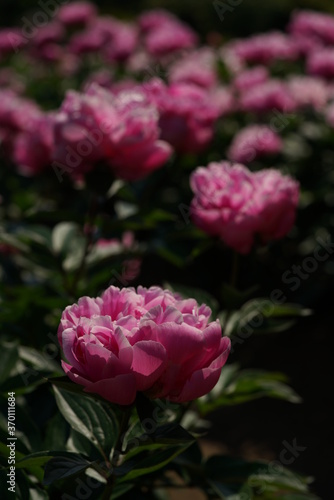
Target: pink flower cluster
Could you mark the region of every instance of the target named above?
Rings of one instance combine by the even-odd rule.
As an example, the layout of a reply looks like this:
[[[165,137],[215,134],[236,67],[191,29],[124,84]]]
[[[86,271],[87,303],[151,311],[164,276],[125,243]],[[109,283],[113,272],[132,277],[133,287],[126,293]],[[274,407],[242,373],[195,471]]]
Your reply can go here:
[[[234,162],[241,163],[248,163],[260,157],[270,154],[274,154],[280,152],[283,146],[282,140],[276,132],[266,125],[251,125],[244,128],[235,136],[227,154],[228,159]]]
[[[268,64],[275,60],[280,59],[288,61],[297,59],[299,55],[298,47],[292,38],[282,33],[277,31],[253,36],[243,40],[239,40],[232,42],[232,49],[235,53],[243,62],[248,63]]]
[[[51,115],[42,111],[33,101],[26,99],[6,89],[7,90],[0,90],[0,138],[4,152],[13,162],[19,166],[19,171],[25,175],[31,175],[39,173],[49,165],[51,160],[51,152],[53,145],[53,136],[50,118]]]
[[[188,49],[194,47],[197,42],[197,35],[193,30],[177,18],[167,11],[161,10],[153,10],[142,14],[139,19],[139,25],[144,36],[144,44],[149,54],[158,57],[164,56],[183,49]]]
[[[240,253],[247,254],[251,249],[257,236],[262,243],[281,238],[289,232],[294,223],[299,194],[299,186],[297,182],[288,176],[284,176],[276,169],[266,169],[253,173],[241,164],[232,164],[228,162],[220,163],[210,163],[206,168],[202,167],[197,168],[191,177],[191,187],[194,193],[194,197],[191,204],[191,216],[195,224],[209,234],[220,237],[226,244]]]
[[[210,391],[218,381],[221,370],[227,359],[230,348],[230,340],[226,337],[221,338],[221,329],[219,321],[209,322],[211,311],[205,304],[199,306],[194,299],[183,300],[177,295],[157,287],[135,289],[131,288],[121,289],[111,286],[98,298],[83,297],[75,304],[67,307],[63,312],[58,332],[58,338],[66,360],[61,362],[64,370],[71,380],[84,386],[84,391],[98,394],[110,402],[128,406],[134,402],[137,392],[143,392],[150,398],[165,398],[178,403],[189,401],[199,397]]]
[[[215,90],[210,93],[198,86],[193,84],[180,82],[169,85],[164,84],[162,80],[158,79],[154,79],[144,84],[143,87],[150,101],[157,107],[160,116],[159,121],[159,125],[161,129],[161,138],[171,144],[177,151],[184,152],[199,152],[203,150],[213,138],[214,130],[214,125],[218,117],[229,112],[233,109],[233,98],[231,93],[222,88]]]
[[[319,12],[311,11],[296,11],[292,16],[292,18],[289,27],[290,32],[294,35],[312,38],[316,38],[327,44],[334,44],[334,17],[330,15]]]
[[[144,176],[164,164],[171,154],[171,148],[166,142],[159,140],[158,120],[159,116],[155,107],[151,105],[143,92],[135,90],[121,92],[116,96],[94,84],[83,94],[72,91],[68,92],[59,112],[55,115],[54,122],[55,147],[51,159],[74,175],[79,175],[92,169],[96,163],[103,161],[108,164],[118,177],[128,180],[135,180]]]

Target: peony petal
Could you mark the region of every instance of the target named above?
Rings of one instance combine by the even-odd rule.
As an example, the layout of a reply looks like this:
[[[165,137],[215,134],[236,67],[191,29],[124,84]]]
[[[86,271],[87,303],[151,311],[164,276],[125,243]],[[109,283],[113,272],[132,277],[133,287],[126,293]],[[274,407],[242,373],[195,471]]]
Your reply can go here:
[[[157,339],[166,349],[168,357],[171,360],[176,364],[181,364],[200,353],[204,345],[204,338],[201,331],[184,323],[180,325],[173,323],[164,323],[155,327]]]
[[[91,381],[87,379],[78,373],[77,373],[76,369],[71,366],[63,361],[61,361],[61,364],[63,369],[65,373],[72,381],[81,385],[86,386],[91,383]]]
[[[135,375],[128,373],[130,374],[125,374],[119,375],[113,378],[101,380],[95,383],[91,383],[85,388],[85,392],[94,393],[113,403],[123,405],[129,405],[134,402],[136,395],[136,384]]]
[[[133,347],[133,357],[132,368],[136,376],[137,390],[142,391],[148,390],[156,381],[165,369],[167,362],[167,354],[165,348],[159,343],[151,341],[139,341]]]
[[[178,396],[174,396],[167,398],[172,401],[180,403],[193,400],[206,394],[211,391],[218,381],[220,376],[221,370],[229,355],[231,343],[229,338],[225,337],[221,338],[220,348],[221,352],[220,356],[211,363],[209,367],[194,372],[185,384]]]

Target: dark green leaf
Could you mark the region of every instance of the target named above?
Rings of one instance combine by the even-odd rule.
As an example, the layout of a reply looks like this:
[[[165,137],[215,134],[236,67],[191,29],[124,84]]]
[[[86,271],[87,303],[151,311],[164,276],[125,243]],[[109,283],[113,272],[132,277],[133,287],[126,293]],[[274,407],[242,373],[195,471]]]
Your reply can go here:
[[[54,387],[54,390],[58,407],[63,416],[74,430],[88,438],[100,451],[103,449],[108,456],[116,442],[118,434],[118,426],[117,419],[111,411],[107,413],[101,403],[86,395],[72,393],[66,390]]]
[[[92,462],[90,462],[77,455],[73,454],[73,459],[66,456],[61,457],[61,456],[53,458],[49,460],[45,467],[45,473],[43,483],[48,486],[54,482],[79,473],[85,470],[91,466]]]
[[[16,343],[12,343],[2,342],[0,345],[1,352],[0,375],[0,383],[4,382],[9,376],[15,366],[17,362],[19,357],[18,352],[18,348]]]

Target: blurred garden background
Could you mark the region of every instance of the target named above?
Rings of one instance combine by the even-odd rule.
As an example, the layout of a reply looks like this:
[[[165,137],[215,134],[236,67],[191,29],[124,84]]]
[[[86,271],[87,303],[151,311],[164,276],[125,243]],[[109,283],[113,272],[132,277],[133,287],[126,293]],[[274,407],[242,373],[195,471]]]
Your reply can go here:
[[[1,293],[0,316],[1,336],[6,346],[12,339],[41,352],[53,343],[62,309],[82,295],[96,296],[109,285],[167,286],[191,296],[191,290],[197,290],[197,300],[208,303],[217,312],[228,311],[228,315],[257,297],[269,297],[274,289],[285,297],[286,304],[296,304],[291,310],[280,308],[255,330],[259,333],[235,341],[229,360],[242,369],[285,373],[286,381],[302,399],[295,405],[281,395],[269,399],[270,383],[255,388],[253,397],[245,396],[240,388],[241,405],[230,402],[205,416],[211,425],[202,441],[204,454],[223,453],[251,460],[262,459],[278,463],[288,443],[296,448],[289,467],[296,472],[313,477],[312,492],[325,500],[333,499],[334,486],[332,450],[334,446],[334,412],[332,383],[334,374],[333,347],[334,252],[331,243],[334,237],[334,127],[320,110],[308,109],[299,114],[294,110],[290,113],[283,131],[285,148],[273,159],[255,160],[249,167],[255,171],[272,166],[296,178],[301,186],[301,197],[295,226],[286,238],[237,257],[238,273],[234,274],[237,259],[230,250],[198,232],[189,220],[189,206],[192,196],[189,186],[189,177],[194,168],[225,159],[233,137],[244,126],[254,122],[251,112],[245,120],[240,114],[221,116],[210,150],[188,155],[178,154],[173,163],[130,185],[117,185],[111,195],[105,192],[116,179],[102,170],[94,176],[89,171],[85,180],[92,190],[88,195],[82,185],[76,187],[65,175],[60,183],[54,171],[31,177],[11,169],[13,162],[2,153],[0,172],[0,235]],[[193,28],[199,35],[201,44],[208,44],[216,50],[231,40],[274,30],[285,30],[295,9],[309,9],[334,15],[334,3],[330,0],[273,0],[265,3],[258,0],[215,2],[203,0],[128,0],[121,2],[106,1],[94,2],[101,14],[114,16],[125,21],[132,21],[146,10],[160,8],[167,9]],[[24,82],[26,96],[37,101],[46,112],[60,107],[68,88],[80,89],[89,76],[83,72],[62,80],[55,73],[51,64],[38,75],[34,66],[21,60],[19,53],[12,65]],[[90,260],[85,269],[72,247],[82,244],[82,234],[77,235],[77,227],[87,228],[93,220],[102,238],[118,238],[122,243],[116,253]],[[55,404],[44,384],[39,385],[31,374],[32,386],[25,396],[27,405],[22,413],[28,412],[34,424],[42,428],[55,414]],[[37,11],[41,2],[1,0],[0,25],[4,27],[19,27]],[[69,223],[67,238],[55,260],[46,249],[58,223]],[[273,76],[284,79],[287,74],[302,71],[300,63],[275,61],[271,69]],[[144,72],[144,79],[166,76],[158,57]],[[127,78],[125,66],[105,63],[102,69],[113,69],[116,81]],[[11,390],[19,375],[12,371],[1,391]],[[220,60],[218,72],[224,85],[230,85],[230,78]],[[38,369],[27,357],[22,359],[44,376],[50,375],[42,365]],[[218,10],[223,4],[229,6],[221,20]],[[127,231],[134,241],[128,244],[121,239]],[[129,273],[124,277],[124,262],[132,262]],[[314,260],[318,248],[328,257]],[[327,85],[334,87],[334,71]],[[0,65],[7,66],[7,60],[0,60]],[[53,360],[59,365],[60,355]],[[133,214],[133,206],[140,207]]]

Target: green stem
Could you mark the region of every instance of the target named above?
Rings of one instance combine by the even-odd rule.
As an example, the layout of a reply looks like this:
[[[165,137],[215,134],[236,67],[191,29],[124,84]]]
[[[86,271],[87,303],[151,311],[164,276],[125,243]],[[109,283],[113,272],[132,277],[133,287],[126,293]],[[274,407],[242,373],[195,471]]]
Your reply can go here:
[[[124,436],[128,428],[129,420],[131,416],[131,411],[132,407],[131,407],[124,409],[121,421],[120,426],[118,437],[115,447],[115,450],[119,452],[120,453],[122,452],[122,448]]]
[[[115,480],[114,476],[111,476],[107,483],[106,487],[101,497],[101,500],[109,500],[112,494],[114,486],[114,480]]]

